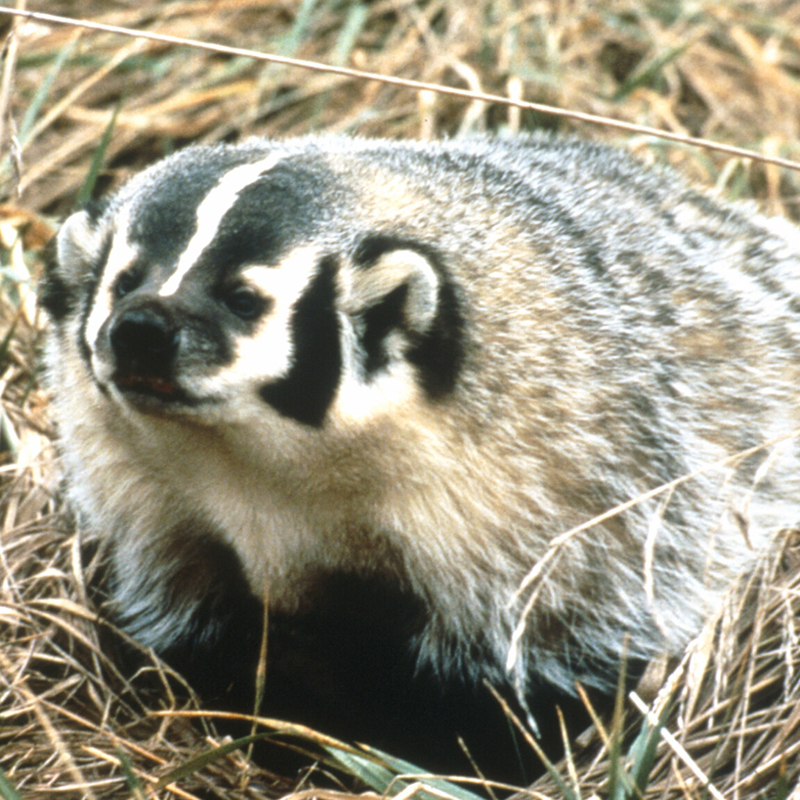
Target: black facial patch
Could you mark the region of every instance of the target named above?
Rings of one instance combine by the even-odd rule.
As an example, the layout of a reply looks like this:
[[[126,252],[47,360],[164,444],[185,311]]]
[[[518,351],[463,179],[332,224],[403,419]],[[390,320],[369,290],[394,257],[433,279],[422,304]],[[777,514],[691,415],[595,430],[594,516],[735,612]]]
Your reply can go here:
[[[283,415],[315,428],[321,426],[338,387],[341,375],[342,363],[340,340],[340,327],[336,312],[336,279],[337,265],[334,259],[326,258],[321,262],[316,276],[295,305],[290,324],[290,329],[294,348],[293,361],[289,374],[285,378],[263,386],[260,391],[261,397]]]
[[[422,387],[431,399],[441,398],[452,391],[461,369],[464,352],[464,323],[455,286],[435,249],[418,241],[395,236],[379,234],[366,237],[354,252],[354,263],[366,271],[383,255],[395,250],[409,250],[417,252],[429,262],[439,278],[439,288],[436,313],[433,322],[424,334],[406,330],[410,345],[404,357],[418,369]],[[387,357],[382,348],[383,341],[391,330],[402,326],[402,307],[409,288],[403,284],[362,315],[365,325],[362,343],[366,355],[365,366],[368,376],[386,366]]]
[[[376,305],[369,308],[363,313],[364,331],[362,338],[362,346],[365,354],[364,367],[367,379],[388,366],[388,356],[383,346],[386,336],[394,329],[400,326],[403,318],[402,314],[408,293],[408,284],[402,284],[388,294]]]
[[[59,267],[56,256],[55,236],[48,245],[44,255],[45,261],[45,267],[38,291],[38,303],[48,314],[54,322],[59,323],[63,321],[75,307],[76,293],[62,277],[59,273]]]

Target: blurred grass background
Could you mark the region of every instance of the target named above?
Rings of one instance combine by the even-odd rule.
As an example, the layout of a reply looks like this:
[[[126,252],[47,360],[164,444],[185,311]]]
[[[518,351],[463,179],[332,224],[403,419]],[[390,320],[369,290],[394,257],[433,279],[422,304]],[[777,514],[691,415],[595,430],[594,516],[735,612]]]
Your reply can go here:
[[[432,0],[373,0],[367,3],[350,0],[211,0],[123,3],[78,0],[44,3],[39,10],[116,25],[247,48],[461,88],[469,88],[621,119],[743,146],[763,153],[797,157],[800,96],[800,6],[793,2],[704,2],[700,0],[614,0],[604,3],[575,0]],[[584,136],[617,137],[617,133],[497,105],[470,104],[458,98],[421,96],[413,90],[156,43],[21,20],[16,33],[19,43],[11,111],[17,124],[23,169],[16,186],[28,207],[56,216],[70,209],[86,177],[87,167],[115,113],[116,119],[99,180],[99,191],[156,158],[188,142],[230,140],[253,134],[286,136],[320,130],[394,137],[438,137],[468,131],[542,128],[576,130]],[[655,142],[646,143],[697,180],[724,188],[728,194],[761,196],[774,210],[798,217],[797,174],[773,174],[759,166]]]
[[[211,725],[174,714],[181,702],[160,677],[155,691],[128,682],[99,643],[80,568],[72,523],[60,505],[47,400],[36,379],[41,320],[35,308],[35,287],[47,239],[75,205],[108,191],[154,160],[190,142],[234,141],[250,135],[285,136],[320,131],[398,138],[435,138],[469,132],[506,133],[540,128],[623,142],[643,158],[669,162],[691,179],[736,199],[752,198],[769,212],[800,220],[800,174],[755,161],[516,109],[220,54],[0,15],[4,65],[0,99],[0,705],[0,797],[271,797],[311,788],[334,756],[362,778],[340,789],[395,793],[409,782],[389,783],[399,765],[368,763],[317,739],[318,766],[298,775],[278,775],[246,761],[242,748],[222,753],[212,762],[191,760],[219,743]],[[274,0],[56,0],[29,4],[29,9],[529,100],[750,148],[755,152],[800,160],[800,3],[783,0],[610,0]],[[562,782],[545,775],[535,797],[653,797],[800,798],[800,718],[797,545],[790,536],[757,582],[734,596],[721,625],[711,626],[680,674],[671,724],[710,780],[712,788],[663,747],[641,790],[613,776],[631,767],[634,756],[596,742],[561,770]],[[456,788],[439,784],[436,790],[450,796]]]

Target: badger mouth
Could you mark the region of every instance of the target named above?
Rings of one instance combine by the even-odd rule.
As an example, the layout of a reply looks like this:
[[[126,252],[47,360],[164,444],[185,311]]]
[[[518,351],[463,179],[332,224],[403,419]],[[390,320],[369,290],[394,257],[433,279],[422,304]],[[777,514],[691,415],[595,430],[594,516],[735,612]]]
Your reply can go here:
[[[143,398],[153,398],[163,403],[178,404],[189,404],[189,398],[185,391],[172,380],[157,376],[134,373],[118,373],[113,376],[113,381],[117,388],[130,397]]]

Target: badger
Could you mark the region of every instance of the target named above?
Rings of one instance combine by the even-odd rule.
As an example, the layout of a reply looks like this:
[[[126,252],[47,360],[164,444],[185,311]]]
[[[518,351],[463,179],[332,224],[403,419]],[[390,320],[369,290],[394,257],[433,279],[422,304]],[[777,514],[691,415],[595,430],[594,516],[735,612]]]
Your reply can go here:
[[[107,606],[122,629],[199,680],[250,683],[264,615],[269,618],[268,707],[406,752],[414,742],[433,762],[438,747],[494,743],[500,761],[510,746],[486,726],[496,704],[488,685],[536,716],[554,698],[569,704],[578,683],[602,696],[613,693],[621,666],[680,653],[716,608],[731,581],[748,570],[779,530],[800,520],[800,234],[791,224],[692,188],[668,170],[644,166],[617,148],[577,140],[538,135],[417,143],[325,136],[189,147],[144,170],[110,198],[71,215],[62,227],[41,287],[41,304],[50,318],[45,367],[61,437],[61,458],[72,506],[108,561]]]

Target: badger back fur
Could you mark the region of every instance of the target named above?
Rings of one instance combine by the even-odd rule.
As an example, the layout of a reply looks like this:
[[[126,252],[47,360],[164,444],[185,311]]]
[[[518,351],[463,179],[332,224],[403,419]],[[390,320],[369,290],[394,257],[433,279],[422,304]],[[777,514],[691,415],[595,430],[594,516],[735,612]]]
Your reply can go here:
[[[400,653],[442,683],[512,685],[523,703],[544,683],[571,694],[577,681],[605,692],[613,687],[623,651],[636,660],[680,652],[776,529],[800,521],[800,452],[791,434],[800,424],[800,235],[789,223],[719,203],[666,172],[645,169],[625,154],[603,146],[542,137],[417,144],[321,137],[186,149],[143,172],[102,206],[74,213],[63,226],[41,296],[51,320],[47,362],[72,500],[86,526],[105,543],[111,566],[111,606],[127,631],[160,652],[219,653],[220,642],[242,628],[240,607],[266,596],[274,619],[291,620],[333,602],[320,587],[381,586],[374,608],[359,594],[363,625],[381,627],[380,598],[399,598]],[[697,477],[568,538],[551,557],[555,538],[626,500],[772,439],[779,442]],[[549,553],[536,581],[520,594],[523,578]],[[525,625],[517,655],[507,664],[513,631]]]

